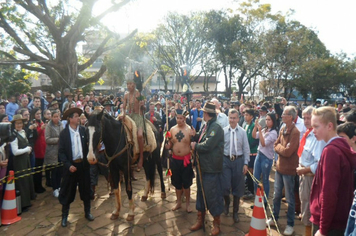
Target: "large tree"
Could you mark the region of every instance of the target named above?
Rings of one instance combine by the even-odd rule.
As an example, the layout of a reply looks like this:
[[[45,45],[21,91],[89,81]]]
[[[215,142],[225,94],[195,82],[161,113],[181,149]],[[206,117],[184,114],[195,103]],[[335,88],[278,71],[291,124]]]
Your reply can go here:
[[[251,81],[259,75],[263,67],[263,62],[261,59],[262,52],[260,35],[263,30],[263,26],[266,20],[273,18],[270,14],[270,4],[260,4],[255,0],[251,0],[242,3],[237,11],[213,11],[209,12],[207,19],[209,23],[208,38],[213,42],[213,46],[216,54],[216,59],[220,62],[225,80],[225,88],[226,96],[230,97],[232,92],[232,84],[236,83],[239,97],[244,93],[246,88],[251,85]]]
[[[89,59],[82,63],[79,62],[76,48],[80,42],[85,42],[87,33],[98,28],[104,29],[106,28],[100,25],[100,20],[107,14],[118,10],[131,0],[124,0],[117,2],[113,0],[112,5],[100,14],[93,16],[92,11],[97,0],[87,0],[83,1],[75,0],[58,1],[32,0],[9,0],[0,4],[0,27],[4,34],[4,41],[7,41],[1,45],[0,51],[7,59],[7,63],[19,64],[26,69],[39,72],[47,75],[51,78],[53,86],[60,90],[66,87],[73,88],[83,86],[90,83],[98,81],[107,68],[103,65],[98,72],[87,78],[81,78],[80,73],[91,66],[103,53],[115,47],[123,41],[118,40],[118,36],[106,29],[97,47]]]
[[[308,92],[308,88],[301,88],[302,85],[308,86],[308,84],[303,82],[304,78],[300,76],[302,74],[303,64],[320,58],[328,58],[329,53],[314,31],[306,27],[297,21],[289,21],[284,17],[280,17],[277,22],[274,28],[266,32],[263,37],[263,46],[265,51],[264,56],[266,77],[270,82],[267,84],[273,85],[273,96],[279,96],[282,92],[284,97],[291,96],[291,92],[298,84],[299,90],[306,98]]]
[[[205,18],[204,14],[199,12],[191,13],[187,15],[180,15],[175,13],[171,13],[165,18],[165,22],[158,26],[158,28],[154,31],[155,39],[151,41],[151,49],[157,57],[157,62],[158,62],[174,71],[177,76],[182,76],[183,71],[182,71],[181,66],[186,65],[188,74],[194,69],[198,67],[201,60],[209,50],[207,39],[204,35],[206,31]],[[194,77],[198,77],[199,73],[198,69],[198,74]]]

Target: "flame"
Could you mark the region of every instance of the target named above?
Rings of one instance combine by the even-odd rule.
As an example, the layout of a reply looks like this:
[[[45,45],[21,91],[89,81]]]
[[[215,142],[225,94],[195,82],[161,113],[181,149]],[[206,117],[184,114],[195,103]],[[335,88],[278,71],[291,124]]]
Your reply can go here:
[[[187,76],[187,70],[185,68],[184,73],[184,74],[182,75]]]
[[[139,71],[135,71],[135,76],[138,77],[139,77],[138,72]]]

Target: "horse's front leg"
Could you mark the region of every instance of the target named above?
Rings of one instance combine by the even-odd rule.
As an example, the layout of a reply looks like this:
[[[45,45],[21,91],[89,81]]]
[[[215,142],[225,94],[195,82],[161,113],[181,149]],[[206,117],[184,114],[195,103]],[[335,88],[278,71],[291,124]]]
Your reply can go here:
[[[156,153],[154,154],[159,154],[154,156],[157,167],[157,170],[159,174],[160,179],[161,191],[161,198],[164,199],[166,198],[165,185],[164,186],[163,172],[161,160],[160,155],[160,153]],[[170,156],[166,157],[169,158],[169,157]]]
[[[110,218],[111,220],[115,220],[118,219],[120,213],[121,207],[121,184],[119,180],[118,183],[118,188],[114,189],[115,199],[115,204],[116,208],[115,209],[112,213],[111,217]],[[117,174],[119,174],[118,172]]]
[[[128,221],[133,221],[135,216],[134,212],[135,208],[135,206],[134,202],[132,198],[132,183],[130,179],[129,180],[128,171],[130,170],[126,169],[124,172],[125,182],[126,187],[126,191],[129,201],[129,210],[128,215],[126,219]]]

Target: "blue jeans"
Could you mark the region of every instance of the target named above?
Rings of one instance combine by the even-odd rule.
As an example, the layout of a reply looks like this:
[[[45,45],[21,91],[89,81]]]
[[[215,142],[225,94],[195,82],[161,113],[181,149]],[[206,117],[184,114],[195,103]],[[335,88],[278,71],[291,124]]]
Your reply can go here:
[[[273,159],[270,159],[265,156],[262,152],[258,152],[254,165],[254,169],[253,174],[259,181],[262,173],[262,180],[264,191],[266,195],[267,199],[265,199],[265,203],[267,201],[269,194],[270,187],[269,180],[270,173],[273,162]],[[256,195],[257,188],[257,185],[255,182],[254,186],[254,190]]]
[[[282,191],[283,187],[285,187],[285,196],[288,204],[287,219],[287,225],[294,227],[295,202],[294,192],[295,176],[296,175],[283,175],[276,171],[275,174],[274,192],[273,203],[273,213],[276,220],[277,221],[279,217],[280,207],[281,207]]]

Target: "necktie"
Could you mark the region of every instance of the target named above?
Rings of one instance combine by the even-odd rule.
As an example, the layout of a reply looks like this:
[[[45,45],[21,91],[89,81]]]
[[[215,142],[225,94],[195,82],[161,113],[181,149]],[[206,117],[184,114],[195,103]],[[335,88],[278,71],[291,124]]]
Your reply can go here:
[[[207,123],[204,127],[204,129],[203,129],[199,139],[198,142],[199,143],[203,136],[206,130],[207,126]]]
[[[311,128],[307,130],[304,134],[300,142],[300,144],[298,150],[298,156],[301,157],[302,152],[303,152],[306,141],[306,139],[309,134],[312,130],[312,128]]]
[[[152,124],[154,123],[153,119],[154,113],[150,113],[150,120]]]
[[[81,158],[80,151],[81,144],[80,143],[80,139],[79,132],[77,131],[75,132],[76,144],[77,148],[75,149],[77,150],[76,154],[76,158],[79,159]]]
[[[230,139],[230,156],[235,155],[237,155],[236,144],[237,146],[236,141],[237,141],[235,137],[235,130],[231,130]]]
[[[80,134],[78,130],[75,130],[71,129],[71,133],[72,131],[74,135],[73,139],[74,137],[74,145],[73,160],[80,159],[82,159],[82,148]]]

